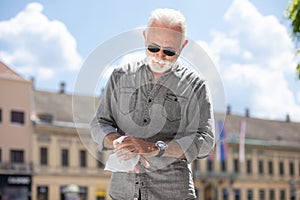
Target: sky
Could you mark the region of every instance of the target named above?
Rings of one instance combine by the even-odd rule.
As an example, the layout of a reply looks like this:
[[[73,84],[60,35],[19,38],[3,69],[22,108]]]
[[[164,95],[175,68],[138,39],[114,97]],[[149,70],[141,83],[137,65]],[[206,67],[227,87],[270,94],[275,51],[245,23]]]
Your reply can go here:
[[[129,1],[103,0],[72,1],[68,0],[55,1],[0,0],[0,60],[17,72],[27,80],[34,76],[36,89],[57,91],[61,81],[65,81],[67,92],[72,93],[79,73],[84,62],[97,47],[120,34],[145,26],[151,12],[154,8],[171,8],[181,11],[187,20],[187,36],[202,47],[214,63],[223,83],[226,105],[230,105],[232,113],[244,114],[246,108],[250,109],[250,115],[254,117],[280,120],[284,120],[288,113],[291,120],[300,122],[300,82],[297,78],[295,68],[296,64],[294,44],[290,37],[289,22],[283,17],[283,13],[289,1],[281,0],[277,1],[269,0],[241,0],[203,1],[195,0],[185,1],[179,0],[149,1],[133,0]]]

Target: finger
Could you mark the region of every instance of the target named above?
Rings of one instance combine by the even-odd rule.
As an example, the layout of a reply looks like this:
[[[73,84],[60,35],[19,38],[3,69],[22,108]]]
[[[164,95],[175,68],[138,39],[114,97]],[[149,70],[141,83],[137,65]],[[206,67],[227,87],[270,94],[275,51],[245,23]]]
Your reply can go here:
[[[130,152],[125,149],[121,149],[117,151],[116,154],[117,157],[121,157],[129,153]]]
[[[141,164],[146,168],[149,168],[150,167],[150,163],[142,156],[141,155],[140,160]]]
[[[128,160],[136,157],[138,154],[132,153],[127,153],[124,158],[124,160]]]
[[[134,170],[136,173],[140,173],[140,170],[138,165],[137,164],[134,168]]]
[[[127,148],[131,146],[131,144],[127,143],[122,143],[118,145],[117,145],[114,150],[114,152],[118,151],[118,150]]]

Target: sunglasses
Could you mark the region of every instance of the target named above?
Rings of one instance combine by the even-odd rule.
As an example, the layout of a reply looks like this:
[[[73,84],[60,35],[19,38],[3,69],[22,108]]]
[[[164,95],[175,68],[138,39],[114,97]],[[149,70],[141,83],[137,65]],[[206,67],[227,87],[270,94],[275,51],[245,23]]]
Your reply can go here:
[[[157,45],[153,44],[151,44],[147,46],[148,51],[154,53],[156,53],[160,51],[161,49],[161,48],[163,49],[163,53],[168,56],[173,56],[177,54],[175,50],[167,48],[163,48]]]

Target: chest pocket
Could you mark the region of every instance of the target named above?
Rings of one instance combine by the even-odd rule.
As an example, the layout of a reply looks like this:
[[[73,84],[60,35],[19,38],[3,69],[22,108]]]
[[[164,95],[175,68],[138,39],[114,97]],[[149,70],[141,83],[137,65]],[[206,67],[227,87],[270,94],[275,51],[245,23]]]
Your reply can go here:
[[[135,109],[137,100],[137,93],[138,93],[136,89],[134,88],[122,88],[120,89],[119,104],[120,112],[124,114],[128,114],[132,112]]]
[[[182,115],[182,111],[184,108],[186,104],[187,99],[186,97],[178,96],[174,95],[176,94],[166,93],[164,100],[163,106],[166,112],[162,111],[162,115],[166,117],[169,121],[172,121],[181,120]]]

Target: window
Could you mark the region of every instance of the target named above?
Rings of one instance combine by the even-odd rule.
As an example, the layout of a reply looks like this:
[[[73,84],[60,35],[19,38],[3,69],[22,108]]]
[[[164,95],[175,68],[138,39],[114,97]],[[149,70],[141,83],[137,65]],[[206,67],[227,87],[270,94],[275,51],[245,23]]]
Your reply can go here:
[[[259,160],[258,165],[258,170],[260,175],[262,175],[264,172],[264,164],[262,160]]]
[[[85,150],[80,150],[80,160],[79,158],[80,162],[80,167],[86,167],[87,166],[87,162],[85,161],[87,161],[86,152]]]
[[[48,200],[48,187],[46,186],[38,186],[37,189],[37,199],[40,200]]]
[[[259,200],[265,200],[265,192],[262,188],[260,191],[259,189]]]
[[[290,176],[294,176],[294,163],[291,161],[289,164],[289,170]]]
[[[273,163],[274,162],[270,161],[268,163],[268,169],[269,175],[273,175]]]
[[[2,150],[0,148],[0,164],[2,161]]]
[[[88,192],[88,188],[86,187],[79,187],[79,199],[82,200],[87,200]]]
[[[296,200],[296,189],[295,188],[291,188],[290,193],[290,200]]]
[[[279,173],[280,175],[284,175],[284,164],[281,160],[281,162],[279,162]]]
[[[234,189],[234,200],[240,200],[240,196],[242,196],[240,194],[240,190],[238,189]]]
[[[285,200],[286,194],[285,195],[285,190],[283,189],[281,190],[280,191],[280,200]]]
[[[22,150],[11,150],[10,153],[10,162],[13,163],[24,163],[24,151]]]
[[[2,121],[2,109],[0,107],[0,124]]]
[[[221,170],[222,172],[226,172],[227,168],[226,167],[226,161],[222,161],[221,164]]]
[[[252,164],[251,160],[247,160],[246,163],[246,170],[247,174],[251,174],[252,172]]]
[[[229,199],[228,196],[228,192],[226,188],[223,188],[222,193],[223,200],[228,200]]]
[[[208,172],[212,172],[213,170],[213,161],[211,160],[207,160],[206,164],[207,162],[207,170]]]
[[[254,190],[251,189],[247,190],[247,200],[253,200],[253,191]]]
[[[274,189],[270,189],[269,192],[269,200],[275,200],[275,190]]]
[[[11,111],[11,122],[13,123],[20,124],[24,124],[25,120],[24,119],[24,112],[18,111]]]
[[[239,173],[239,160],[238,159],[234,159],[234,171],[235,173]]]
[[[195,159],[193,162],[193,171],[195,172],[200,171],[200,169],[199,160]]]
[[[44,147],[43,147],[41,148],[40,149],[40,165],[47,165],[48,163],[48,149]]]
[[[97,164],[98,168],[104,168],[105,164],[104,166],[103,161],[104,163],[103,158],[103,154],[104,153],[100,152],[98,154]]]
[[[64,168],[65,167],[69,166],[69,153],[68,149],[62,149],[61,152],[61,164]]]

